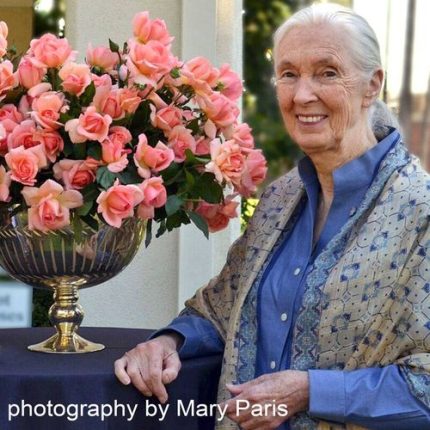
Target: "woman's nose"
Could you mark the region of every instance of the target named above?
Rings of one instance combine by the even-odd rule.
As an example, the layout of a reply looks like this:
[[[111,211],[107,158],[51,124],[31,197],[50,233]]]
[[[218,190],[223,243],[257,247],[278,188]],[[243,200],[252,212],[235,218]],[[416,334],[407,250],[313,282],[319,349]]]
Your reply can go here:
[[[299,78],[295,85],[294,102],[298,104],[306,104],[310,102],[318,100],[315,90],[315,85],[310,78]]]

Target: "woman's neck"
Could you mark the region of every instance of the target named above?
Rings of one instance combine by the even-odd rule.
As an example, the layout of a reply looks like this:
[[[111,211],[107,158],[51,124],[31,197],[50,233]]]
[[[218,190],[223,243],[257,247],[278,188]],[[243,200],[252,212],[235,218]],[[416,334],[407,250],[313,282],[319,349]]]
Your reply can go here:
[[[333,172],[337,169],[354,159],[359,157],[375,145],[377,141],[370,129],[363,136],[357,137],[352,141],[342,142],[337,148],[312,154],[308,154],[314,165],[321,188],[321,196],[323,200],[325,208],[330,208],[334,195],[334,183]]]

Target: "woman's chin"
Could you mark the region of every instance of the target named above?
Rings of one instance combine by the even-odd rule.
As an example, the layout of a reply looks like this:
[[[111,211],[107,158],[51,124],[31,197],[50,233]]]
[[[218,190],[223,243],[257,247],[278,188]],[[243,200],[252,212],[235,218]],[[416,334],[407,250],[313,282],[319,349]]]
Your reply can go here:
[[[325,151],[329,149],[332,145],[326,139],[322,139],[322,135],[317,135],[313,136],[308,136],[305,138],[295,140],[295,141],[299,147],[304,153],[308,154]]]

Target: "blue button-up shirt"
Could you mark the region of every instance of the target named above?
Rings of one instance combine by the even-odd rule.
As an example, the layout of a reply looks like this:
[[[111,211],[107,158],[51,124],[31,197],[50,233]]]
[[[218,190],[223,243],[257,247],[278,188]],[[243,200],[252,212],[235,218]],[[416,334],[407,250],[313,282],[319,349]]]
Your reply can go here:
[[[380,142],[359,157],[345,164],[333,172],[334,196],[324,227],[316,244],[313,237],[320,187],[315,168],[307,156],[299,162],[299,173],[306,189],[306,200],[295,226],[277,250],[265,271],[258,291],[258,327],[256,376],[288,369],[291,361],[293,327],[301,304],[306,276],[315,259],[357,209],[376,174],[380,163],[388,151],[401,138],[395,129]],[[365,427],[375,428],[375,418],[378,423],[378,429],[388,429],[393,430],[430,428],[430,411],[410,393],[407,385],[395,364],[381,368],[371,368],[352,371],[322,370],[309,370],[310,388],[310,415],[324,420],[355,423]],[[165,329],[157,334],[173,329],[184,336],[184,343],[179,354],[184,358],[223,351],[223,344],[212,324],[207,320],[194,316],[183,316],[177,318]],[[282,429],[289,429],[289,424],[285,423]]]

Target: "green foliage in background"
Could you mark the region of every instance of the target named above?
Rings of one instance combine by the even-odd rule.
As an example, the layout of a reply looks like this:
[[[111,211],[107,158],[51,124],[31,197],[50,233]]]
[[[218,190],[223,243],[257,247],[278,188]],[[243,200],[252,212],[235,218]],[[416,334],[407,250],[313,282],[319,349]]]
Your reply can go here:
[[[244,120],[249,123],[252,128],[257,147],[262,148],[268,161],[269,167],[268,181],[289,170],[300,155],[300,151],[286,133],[279,111],[274,86],[271,81],[274,76],[272,58],[272,37],[276,28],[285,21],[298,6],[298,1],[267,0],[263,2],[259,0],[244,0],[244,76],[245,84],[244,105]]]

